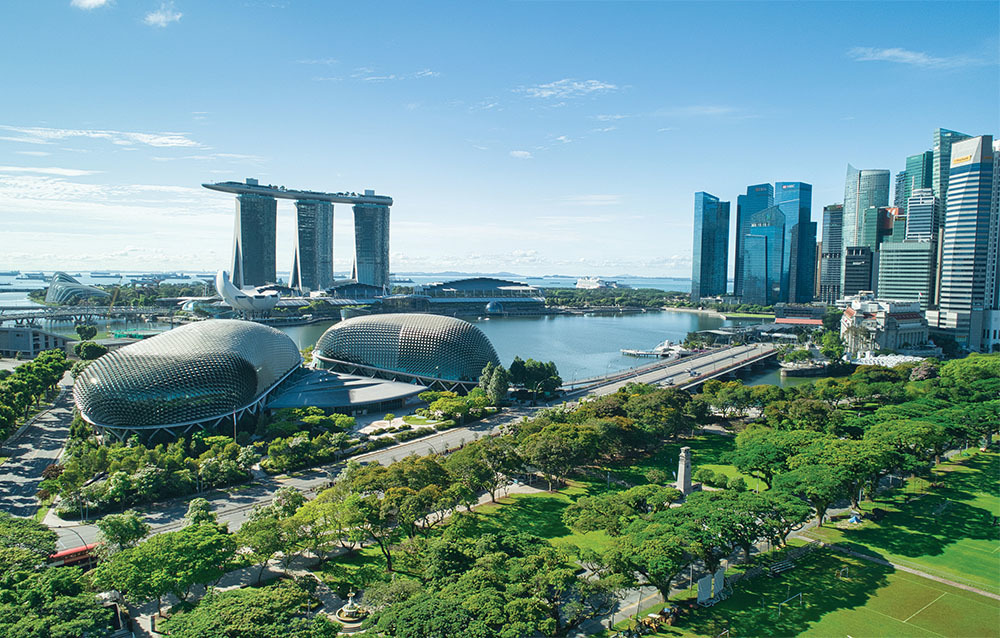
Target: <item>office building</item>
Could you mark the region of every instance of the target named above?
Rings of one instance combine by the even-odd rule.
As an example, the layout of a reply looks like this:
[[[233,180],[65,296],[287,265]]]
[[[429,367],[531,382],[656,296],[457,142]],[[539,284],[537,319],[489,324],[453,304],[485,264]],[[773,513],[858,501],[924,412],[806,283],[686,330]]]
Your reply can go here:
[[[871,234],[868,244],[863,243],[863,232],[866,228],[865,212],[874,207],[877,215],[877,208],[888,206],[890,173],[888,170],[876,169],[867,169],[859,170],[848,164],[847,178],[845,184],[845,195],[843,221],[843,235],[844,257],[846,261],[848,248],[866,246],[874,252],[876,242]],[[848,269],[845,261],[841,273],[841,295],[853,294],[858,291],[847,284],[846,277]],[[872,290],[871,286],[859,289],[862,290]],[[860,257],[861,253],[856,253],[855,258]],[[869,219],[873,221],[877,224],[877,220]]]
[[[292,267],[289,286],[301,292],[322,291],[333,285],[333,235],[334,215],[332,202],[317,200],[299,200],[295,202],[296,213],[295,241]]]
[[[781,300],[781,289],[785,226],[785,216],[777,206],[772,206],[752,215],[749,220],[748,232],[744,237],[744,255],[742,280],[744,285],[741,301],[748,304],[771,305]]]
[[[874,255],[872,249],[866,246],[854,246],[845,248],[844,253],[842,280],[842,297],[855,295],[863,291],[872,291],[877,289],[874,273]]]
[[[365,204],[354,205],[355,237],[356,254],[354,268],[354,279],[361,283],[377,286],[386,290],[390,287],[389,274],[389,233],[390,213],[388,205]]]
[[[814,284],[813,284],[815,293],[814,300],[819,294],[821,283],[821,266],[822,262],[823,242],[819,240],[816,245],[815,257],[814,280]]]
[[[812,185],[800,182],[778,182],[775,186],[774,206],[778,206],[785,218],[784,251],[782,258],[782,289],[780,301],[791,303],[809,303],[814,299],[814,288],[815,250],[817,224],[811,221],[811,205]]]
[[[740,297],[743,293],[742,281],[743,263],[745,251],[743,244],[743,238],[748,232],[750,224],[750,218],[755,214],[773,205],[774,195],[774,187],[770,184],[748,185],[745,195],[738,195],[737,201],[734,281],[734,295]]]
[[[841,282],[842,254],[843,204],[834,204],[823,207],[823,246],[820,267],[819,299],[828,304],[833,304],[840,298]]]
[[[696,301],[701,298],[727,294],[729,218],[730,203],[704,192],[696,192],[695,197],[694,230],[691,299]]]
[[[884,242],[880,248],[878,255],[879,260],[877,290],[879,299],[918,302],[922,311],[927,311],[934,297],[936,266],[936,243],[928,240],[918,241],[907,240],[900,242]]]
[[[906,162],[904,189],[903,193],[902,204],[898,203],[894,205],[905,208],[907,200],[912,196],[914,190],[928,188],[932,188],[933,163],[933,151],[925,151],[925,152],[913,155],[907,157]]]
[[[906,191],[907,174],[905,170],[897,173],[895,177],[895,183],[893,205],[901,208],[905,208],[906,196],[907,198]]]
[[[998,228],[996,181],[993,138],[989,135],[951,142],[951,159],[948,171],[947,209],[942,232],[939,292],[939,308],[928,315],[933,326],[952,335],[959,344],[971,351],[988,350],[994,311],[998,310],[995,283],[997,260],[990,255],[991,240],[996,247]]]
[[[237,196],[232,269],[232,281],[239,288],[260,286],[276,282],[275,246],[277,205],[274,197],[252,193],[244,193]]]
[[[950,170],[952,151],[952,145],[956,142],[969,139],[970,135],[946,129],[938,128],[933,134],[932,166],[931,185],[933,193],[938,199],[939,227],[943,227],[943,218],[946,213]]]
[[[931,188],[920,188],[913,190],[908,200],[906,209],[907,213],[906,231],[905,236],[907,240],[920,241],[932,241],[936,237],[938,229],[938,202]]]

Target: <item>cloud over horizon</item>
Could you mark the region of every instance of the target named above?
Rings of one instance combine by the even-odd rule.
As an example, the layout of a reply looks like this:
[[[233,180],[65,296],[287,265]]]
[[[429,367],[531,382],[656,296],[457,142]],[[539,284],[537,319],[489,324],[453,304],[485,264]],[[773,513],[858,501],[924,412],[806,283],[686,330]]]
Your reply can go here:
[[[910,65],[927,68],[947,69],[986,64],[984,60],[965,56],[946,56],[942,57],[934,56],[924,52],[914,51],[896,47],[888,48],[864,47],[854,47],[847,52],[848,56],[856,61],[862,62],[873,61],[890,62]]]

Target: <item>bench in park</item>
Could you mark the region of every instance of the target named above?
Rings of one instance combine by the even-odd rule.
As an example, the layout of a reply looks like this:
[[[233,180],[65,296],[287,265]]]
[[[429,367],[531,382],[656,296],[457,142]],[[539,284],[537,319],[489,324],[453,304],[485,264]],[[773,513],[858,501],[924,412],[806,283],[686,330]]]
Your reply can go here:
[[[776,576],[783,572],[787,571],[795,567],[795,563],[790,560],[782,560],[777,562],[776,562],[770,566],[769,570],[770,576]]]

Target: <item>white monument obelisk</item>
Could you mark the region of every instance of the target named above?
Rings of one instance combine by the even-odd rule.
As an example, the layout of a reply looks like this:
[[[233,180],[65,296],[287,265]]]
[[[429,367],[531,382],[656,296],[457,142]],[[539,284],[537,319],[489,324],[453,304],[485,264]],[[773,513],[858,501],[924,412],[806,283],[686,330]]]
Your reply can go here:
[[[676,488],[686,496],[692,492],[691,471],[691,454],[690,447],[685,446],[680,449],[680,454],[678,468]]]

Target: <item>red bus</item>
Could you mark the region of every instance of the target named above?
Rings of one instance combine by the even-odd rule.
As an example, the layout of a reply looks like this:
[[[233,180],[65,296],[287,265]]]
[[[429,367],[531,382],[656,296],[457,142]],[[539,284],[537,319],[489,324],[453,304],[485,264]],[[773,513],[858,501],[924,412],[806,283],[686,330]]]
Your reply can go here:
[[[48,565],[52,567],[65,566],[81,566],[85,571],[94,567],[97,563],[97,559],[93,552],[97,545],[95,544],[87,544],[77,547],[63,550],[52,554],[49,558]]]

